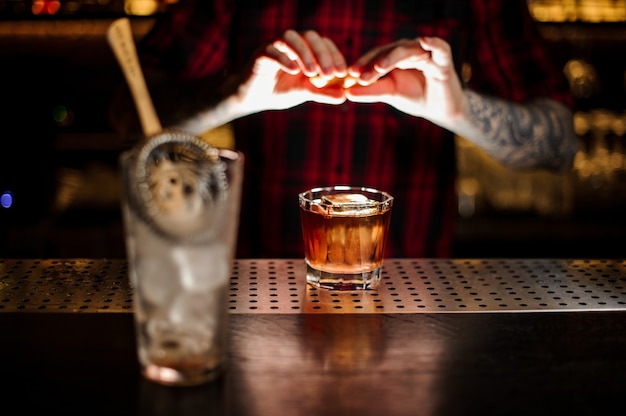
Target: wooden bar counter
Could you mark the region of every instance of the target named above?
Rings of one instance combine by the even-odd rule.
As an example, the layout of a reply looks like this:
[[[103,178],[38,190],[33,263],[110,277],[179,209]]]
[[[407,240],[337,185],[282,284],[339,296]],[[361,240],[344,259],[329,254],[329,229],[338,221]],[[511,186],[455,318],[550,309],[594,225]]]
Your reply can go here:
[[[0,372],[2,379],[0,414],[121,415],[383,415],[623,415],[626,409],[626,261],[571,259],[386,259],[380,290],[341,293],[315,289],[306,285],[304,260],[276,259],[242,259],[235,261],[229,293],[231,331],[229,365],[223,377],[202,387],[184,388],[161,387],[141,378],[136,358],[131,291],[126,280],[126,260],[91,259],[0,259]]]

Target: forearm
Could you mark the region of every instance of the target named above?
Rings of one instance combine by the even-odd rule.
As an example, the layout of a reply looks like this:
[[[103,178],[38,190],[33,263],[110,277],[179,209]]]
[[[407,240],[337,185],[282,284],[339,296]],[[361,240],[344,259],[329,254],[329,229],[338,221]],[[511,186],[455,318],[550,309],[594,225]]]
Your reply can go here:
[[[506,166],[519,169],[544,168],[557,171],[569,169],[578,147],[578,140],[573,129],[573,123],[571,111],[560,103],[547,99],[538,99],[525,104],[519,104],[481,95],[466,89],[464,93],[466,101],[465,115],[448,127],[453,132],[471,141],[483,149],[494,158]]]
[[[184,130],[193,134],[200,134],[204,132],[228,123],[244,115],[237,112],[238,107],[234,96],[223,97],[218,101],[213,101],[201,106],[193,108],[189,108],[189,112],[185,116],[171,121],[167,127]]]
[[[192,84],[182,85],[178,84],[175,88],[168,87],[166,83],[155,88],[156,94],[157,110],[165,128],[174,128],[184,130],[194,134],[199,134],[230,122],[244,115],[236,94],[236,87],[233,87],[229,80],[223,79],[206,79]]]

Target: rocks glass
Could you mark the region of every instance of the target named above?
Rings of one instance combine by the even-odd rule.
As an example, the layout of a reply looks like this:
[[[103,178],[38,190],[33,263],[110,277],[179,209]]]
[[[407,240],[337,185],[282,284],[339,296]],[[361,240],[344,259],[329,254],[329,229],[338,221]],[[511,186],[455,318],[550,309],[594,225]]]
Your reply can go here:
[[[393,201],[393,197],[387,193],[371,188],[347,186],[313,188],[299,194],[299,201],[305,258],[307,269],[306,279],[308,283],[321,288],[344,290],[375,289],[379,287],[386,238],[388,231]]]

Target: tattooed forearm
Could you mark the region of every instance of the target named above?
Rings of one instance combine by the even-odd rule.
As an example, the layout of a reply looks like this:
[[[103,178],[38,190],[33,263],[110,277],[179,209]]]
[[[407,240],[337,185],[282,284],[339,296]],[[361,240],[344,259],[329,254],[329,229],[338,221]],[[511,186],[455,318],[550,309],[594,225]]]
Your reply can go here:
[[[514,168],[544,168],[554,170],[561,170],[570,168],[574,156],[578,148],[578,140],[574,132],[571,111],[561,104],[549,99],[538,99],[525,104],[516,104],[466,91],[469,119],[468,128],[459,133],[482,148],[493,157],[505,165]]]

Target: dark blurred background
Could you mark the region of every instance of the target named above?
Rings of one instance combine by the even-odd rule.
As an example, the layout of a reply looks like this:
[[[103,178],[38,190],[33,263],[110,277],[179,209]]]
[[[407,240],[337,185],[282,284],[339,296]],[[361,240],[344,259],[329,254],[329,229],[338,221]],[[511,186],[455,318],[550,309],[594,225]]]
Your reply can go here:
[[[125,258],[119,203],[118,153],[127,147],[111,130],[106,114],[113,87],[123,79],[105,38],[106,27],[117,17],[130,16],[137,41],[149,30],[155,17],[177,0],[66,0],[50,1],[0,0],[0,121],[0,258]],[[560,174],[541,172],[515,172],[498,165],[462,138],[458,138],[459,212],[455,257],[512,257],[625,258],[626,227],[626,0],[528,0],[529,8],[568,78],[577,106],[575,119],[581,147],[571,172]]]

